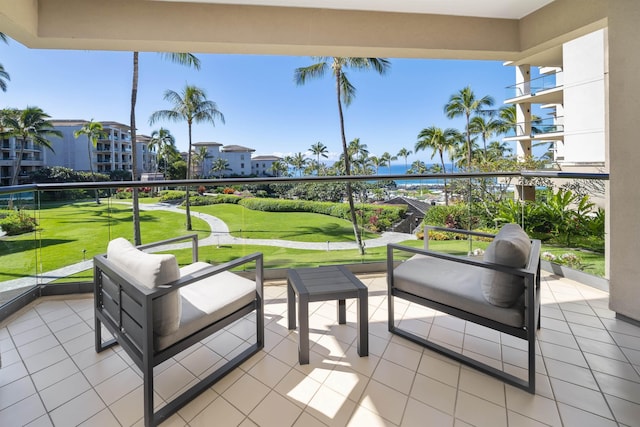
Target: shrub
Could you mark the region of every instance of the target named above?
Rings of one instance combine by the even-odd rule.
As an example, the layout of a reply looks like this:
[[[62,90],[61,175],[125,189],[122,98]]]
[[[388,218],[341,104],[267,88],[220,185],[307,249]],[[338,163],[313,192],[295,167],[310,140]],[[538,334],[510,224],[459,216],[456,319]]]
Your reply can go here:
[[[35,218],[33,218],[21,211],[8,211],[0,221],[0,228],[8,235],[17,235],[34,231],[37,225]]]
[[[184,199],[186,194],[185,191],[171,190],[166,190],[161,192],[160,196],[160,200],[161,202],[172,201],[176,201],[176,200],[180,201]]]
[[[201,206],[219,204],[224,203],[233,204],[237,204],[242,198],[242,197],[230,194],[223,194],[225,195],[207,196],[196,196],[190,199],[191,206]]]

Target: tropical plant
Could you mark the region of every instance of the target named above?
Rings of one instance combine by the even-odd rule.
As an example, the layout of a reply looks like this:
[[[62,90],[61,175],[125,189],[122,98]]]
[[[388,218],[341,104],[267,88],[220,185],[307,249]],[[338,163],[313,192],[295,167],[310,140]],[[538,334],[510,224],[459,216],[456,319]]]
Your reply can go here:
[[[372,165],[375,169],[375,174],[378,175],[379,175],[379,168],[382,166],[384,166],[384,164],[383,160],[379,157],[375,156],[370,156],[369,159]]]
[[[272,172],[276,177],[285,175],[287,173],[288,169],[287,165],[282,161],[281,160],[277,160],[272,163],[272,164],[270,168]]]
[[[368,157],[369,153],[367,144],[360,142],[360,138],[355,138],[351,141],[350,141],[348,146],[349,160],[350,163],[360,162],[363,163],[364,159]]]
[[[0,89],[4,92],[6,92],[7,88],[7,81],[10,81],[10,75],[7,73],[2,64],[0,64]],[[8,39],[6,35],[4,33],[0,33],[0,40],[6,43],[8,43]]]
[[[425,174],[428,172],[428,168],[425,163],[425,162],[419,160],[415,160],[411,165],[411,166],[407,173],[410,174]]]
[[[328,151],[327,147],[321,142],[317,142],[313,144],[312,144],[310,148],[310,152],[314,155],[316,156],[317,175],[319,176],[320,174],[320,157],[328,158],[328,154],[327,156]]]
[[[169,158],[174,157],[177,151],[175,144],[175,139],[168,129],[162,127],[158,130],[154,130],[151,134],[151,138],[149,142],[149,148],[156,147],[157,151],[155,170],[156,174],[159,169],[159,159],[164,159],[164,174],[166,179],[168,176]]]
[[[216,172],[218,173],[218,177],[221,179],[222,178],[225,171],[230,170],[228,160],[225,159],[221,157],[218,157],[213,161],[211,171]]]
[[[19,143],[20,149],[16,157],[16,163],[12,178],[11,185],[16,185],[20,170],[24,154],[25,147],[30,140],[35,145],[41,146],[54,152],[53,147],[51,142],[48,138],[52,136],[62,138],[63,135],[61,131],[53,129],[52,123],[48,119],[51,117],[38,107],[28,106],[23,110],[4,110],[2,120],[5,137],[14,137],[22,142]]]
[[[92,148],[96,149],[98,139],[104,138],[105,134],[102,123],[98,122],[94,122],[92,118],[89,122],[84,123],[80,129],[74,132],[74,138],[78,138],[83,135],[87,137],[88,160],[92,179],[95,183],[95,175],[93,167],[93,163]],[[95,193],[96,203],[100,205],[99,192],[96,188]]]
[[[471,118],[472,114],[481,114],[485,113],[484,107],[491,107],[494,103],[493,98],[487,95],[481,98],[477,98],[469,85],[451,96],[448,102],[444,107],[444,111],[448,118],[464,117],[466,121],[465,134],[466,132],[466,146],[467,168],[471,170],[472,150],[472,144],[471,137],[472,133],[471,122]]]
[[[293,155],[290,160],[290,163],[298,173],[300,177],[302,175],[305,166],[308,162],[308,159],[306,158],[304,153],[300,152],[298,152]]]
[[[137,149],[137,132],[135,108],[136,109],[139,74],[139,52],[133,51],[133,68],[130,113],[130,132],[132,144],[132,174],[131,179],[136,181]],[[167,53],[162,53],[163,57],[175,63],[188,66],[192,66],[198,71],[200,67],[200,62],[198,58],[189,53],[182,53],[171,52]],[[141,240],[139,214],[138,191],[137,187],[135,187],[132,194],[133,224],[134,244],[141,245]],[[165,176],[167,173],[167,166],[165,163]],[[190,224],[190,218],[187,223]]]
[[[412,151],[407,149],[403,147],[404,148],[401,148],[397,154],[397,157],[401,157],[404,158],[405,162],[405,172],[408,171],[408,165],[407,160],[409,156],[413,153]]]
[[[203,178],[205,177],[205,173],[204,166],[207,159],[211,157],[206,147],[200,146],[193,154],[193,158],[195,165],[199,168],[200,172],[200,177]]]
[[[487,156],[487,142],[494,134],[498,133],[503,126],[502,122],[490,116],[486,118],[482,116],[476,116],[471,119],[470,124],[470,133],[478,135],[481,137],[483,144],[483,153],[485,159]]]
[[[444,153],[446,152],[451,153],[456,145],[461,139],[461,134],[456,129],[450,128],[442,129],[436,126],[431,126],[424,129],[418,134],[418,140],[415,145],[415,149],[416,153],[421,150],[432,149],[431,159],[433,159],[436,153],[438,152],[443,172],[446,173],[446,169],[444,161]],[[445,177],[444,182],[444,186],[445,206],[449,203],[448,198],[447,181]]]
[[[355,88],[346,76],[346,69],[367,70],[374,70],[381,75],[385,74],[390,66],[389,61],[383,58],[328,57],[315,57],[316,64],[296,69],[294,76],[295,82],[299,85],[304,85],[308,79],[323,77],[330,68],[335,81],[338,109],[345,170],[346,175],[350,175],[350,162],[344,125],[343,104],[348,107],[355,96]],[[351,182],[347,181],[346,187],[351,219],[360,254],[364,254],[364,245],[358,229],[358,223],[353,198]]]
[[[393,160],[397,160],[397,156],[393,156],[388,152],[384,152],[380,157],[382,164],[387,166],[389,170],[389,175],[391,175],[391,163]]]
[[[187,180],[191,178],[192,160],[192,127],[194,123],[209,123],[214,127],[216,118],[224,124],[224,115],[219,111],[215,102],[208,100],[205,91],[195,86],[186,85],[182,92],[178,93],[172,90],[165,91],[164,95],[164,99],[174,105],[172,110],[160,110],[153,113],[148,121],[151,125],[160,120],[179,121],[186,121],[188,126]],[[189,188],[187,185],[185,199],[186,219],[186,226],[187,230],[192,230],[189,200]]]

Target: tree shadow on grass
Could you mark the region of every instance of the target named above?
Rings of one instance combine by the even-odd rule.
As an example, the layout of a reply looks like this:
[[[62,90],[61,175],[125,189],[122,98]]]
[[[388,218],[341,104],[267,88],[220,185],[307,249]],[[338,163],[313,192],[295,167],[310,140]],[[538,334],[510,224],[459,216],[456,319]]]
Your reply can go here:
[[[353,229],[348,226],[343,226],[336,224],[328,224],[330,225],[320,227],[316,226],[304,226],[289,230],[280,230],[276,232],[269,230],[240,229],[230,230],[231,234],[237,237],[250,238],[264,238],[290,240],[323,242],[329,240],[335,242],[349,242],[354,241]],[[309,240],[303,237],[311,235],[320,235],[324,238]],[[372,236],[368,231],[365,238],[377,237],[376,235]],[[277,236],[272,236],[277,233]],[[261,237],[262,234],[266,237]]]
[[[73,242],[75,240],[69,239],[39,239],[37,243],[33,240],[0,240],[0,256],[19,253],[61,244]]]

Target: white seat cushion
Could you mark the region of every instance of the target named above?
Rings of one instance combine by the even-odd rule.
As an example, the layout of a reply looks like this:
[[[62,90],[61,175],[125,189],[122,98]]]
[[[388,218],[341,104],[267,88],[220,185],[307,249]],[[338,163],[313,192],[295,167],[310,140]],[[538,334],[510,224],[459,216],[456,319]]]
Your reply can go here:
[[[175,281],[180,278],[180,270],[175,256],[168,254],[149,254],[139,250],[124,238],[117,238],[108,243],[107,259],[120,267],[136,278],[141,284],[150,289],[161,287]],[[176,290],[157,299],[153,308],[154,332],[164,335],[174,332],[179,328],[181,313],[181,306],[180,291]]]
[[[254,281],[242,277],[228,271],[225,271],[205,278],[185,287],[181,288],[182,310],[178,329],[172,333],[154,336],[156,350],[162,350],[204,328],[236,311],[256,299],[256,285]],[[180,269],[181,277],[186,277],[190,274],[212,267],[209,263],[197,262],[184,267]]]

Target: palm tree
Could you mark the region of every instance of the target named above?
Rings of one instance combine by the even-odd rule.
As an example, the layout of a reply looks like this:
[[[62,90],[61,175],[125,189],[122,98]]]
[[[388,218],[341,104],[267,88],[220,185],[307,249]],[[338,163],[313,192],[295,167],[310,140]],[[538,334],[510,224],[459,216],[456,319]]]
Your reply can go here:
[[[470,123],[472,114],[483,114],[483,107],[488,107],[494,105],[493,97],[487,96],[477,99],[470,86],[468,86],[451,96],[448,102],[444,107],[444,111],[448,118],[455,118],[463,115],[466,121],[465,133],[466,131],[467,157],[467,168],[471,170],[472,148],[471,135],[472,131]]]
[[[349,142],[348,148],[349,156],[349,161],[353,163],[358,162],[358,161],[363,162],[366,157],[367,159],[369,152],[367,144],[360,142],[360,138],[355,138]]]
[[[83,135],[87,136],[88,159],[93,182],[95,182],[95,175],[93,167],[92,148],[96,148],[98,139],[102,138],[106,135],[101,122],[94,122],[92,118],[90,121],[86,123],[78,130],[74,132],[74,138],[78,138]],[[96,203],[100,205],[99,192],[96,188],[95,194],[96,198]]]
[[[186,85],[182,92],[178,93],[172,90],[165,91],[164,95],[164,99],[174,105],[172,110],[160,110],[153,113],[149,119],[149,123],[153,124],[159,120],[165,119],[172,121],[186,121],[188,126],[187,180],[191,179],[192,127],[193,123],[210,123],[213,127],[217,118],[224,124],[224,116],[218,109],[216,103],[207,99],[205,91],[195,86]],[[186,189],[185,207],[187,219],[186,226],[187,230],[192,230],[190,212],[189,187],[187,184]]]
[[[487,156],[487,142],[493,134],[499,133],[503,125],[501,120],[497,120],[492,117],[486,119],[482,116],[476,116],[471,119],[470,125],[471,133],[478,135],[482,138],[483,146],[483,152],[485,159]]]
[[[225,171],[230,170],[228,160],[221,157],[218,157],[213,161],[211,170],[214,172],[218,172],[219,174],[219,178],[222,179],[224,172]]]
[[[11,112],[4,117],[5,137],[11,137],[12,136],[21,141],[12,178],[11,185],[16,185],[20,170],[26,144],[30,141],[35,145],[41,146],[54,152],[52,144],[48,137],[53,136],[62,138],[63,135],[61,131],[53,129],[52,123],[48,119],[51,117],[38,107],[32,106],[28,106],[23,110],[7,110]]]
[[[10,81],[10,77],[9,75],[5,70],[2,64],[0,64],[0,90],[1,90],[6,93],[7,87],[6,81]],[[8,40],[7,36],[3,33],[0,33],[0,40],[8,44]]]
[[[389,169],[389,175],[391,175],[391,161],[396,160],[397,160],[397,156],[392,156],[390,153],[386,152],[380,156],[380,159],[382,163],[382,165],[387,165]]]
[[[506,154],[510,154],[512,151],[512,149],[507,142],[492,141],[488,146],[488,159],[499,159],[505,157]]]
[[[200,177],[203,178],[205,177],[204,165],[207,159],[211,157],[206,147],[202,146],[193,154],[195,165],[200,168]]]
[[[298,152],[293,155],[290,160],[291,165],[298,171],[300,177],[302,174],[304,168],[307,163],[307,160],[302,152]]]
[[[168,175],[169,158],[172,153],[176,150],[175,145],[175,139],[168,129],[162,127],[158,130],[154,130],[151,134],[151,138],[149,144],[149,148],[155,147],[157,148],[156,167],[156,174],[158,171],[158,166],[159,162],[158,158],[164,159],[164,174],[166,179]]]
[[[411,167],[408,171],[407,173],[410,174],[424,174],[428,172],[428,168],[424,162],[419,160],[415,160],[411,165]]]
[[[323,158],[328,158],[328,154],[327,156],[328,151],[327,147],[321,142],[315,142],[317,143],[311,145],[310,150],[313,155],[316,155],[317,169],[317,173],[319,177],[320,174],[320,156],[325,157]]]
[[[272,164],[270,168],[273,173],[276,177],[281,176],[283,176],[288,170],[288,166],[283,161],[277,160],[272,163]]]
[[[337,100],[342,143],[346,175],[350,175],[350,162],[344,125],[343,104],[348,107],[355,96],[356,89],[349,80],[346,74],[346,69],[367,70],[374,70],[381,75],[385,74],[390,66],[389,60],[382,58],[329,57],[314,57],[316,64],[296,69],[294,76],[295,82],[299,85],[305,84],[308,79],[323,77],[329,69],[335,79]],[[347,181],[346,186],[347,197],[350,209],[350,214],[356,240],[359,248],[360,254],[364,254],[364,248],[358,228],[357,220],[353,198],[351,183]]]
[[[137,97],[139,74],[139,52],[135,51],[133,54],[133,68],[131,97],[130,116],[130,129],[132,145],[132,180],[136,181],[137,147],[136,141],[137,137],[136,117],[135,112]],[[196,70],[200,70],[200,62],[198,58],[189,53],[162,53],[163,57],[175,63],[188,66],[193,66]],[[132,196],[133,214],[134,242],[137,246],[141,244],[141,240],[139,216],[138,188],[134,186]],[[188,222],[190,225],[190,218]]]
[[[407,149],[403,147],[404,148],[401,148],[397,154],[397,157],[403,157],[405,161],[405,168],[406,172],[408,170],[408,166],[407,159],[412,153],[412,151]]]
[[[421,150],[431,149],[432,151],[431,160],[435,156],[436,152],[439,154],[441,167],[444,173],[446,173],[446,169],[444,161],[444,151],[451,152],[461,137],[460,133],[456,129],[448,128],[444,130],[435,126],[431,126],[424,129],[418,134],[418,140],[415,145],[415,149],[416,153]],[[445,204],[448,205],[448,199],[447,182],[445,178],[444,183]]]
[[[369,159],[371,163],[375,169],[375,174],[378,175],[380,166],[384,166],[384,163],[380,157],[375,156],[371,156]]]

